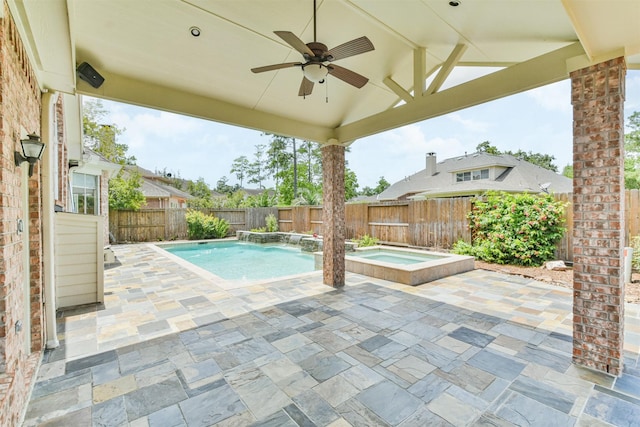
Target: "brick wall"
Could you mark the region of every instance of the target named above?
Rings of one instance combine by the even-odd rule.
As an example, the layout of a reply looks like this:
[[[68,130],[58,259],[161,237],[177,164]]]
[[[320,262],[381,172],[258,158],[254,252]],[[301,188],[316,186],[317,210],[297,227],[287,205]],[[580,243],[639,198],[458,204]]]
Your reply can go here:
[[[167,204],[165,200],[166,199],[156,198],[152,198],[148,197],[147,199],[146,197],[146,203],[144,207],[146,209],[163,209],[165,208]]]
[[[624,311],[623,253],[624,239],[624,97],[625,67],[624,58],[618,58],[571,73],[572,87],[572,101],[574,112],[574,229],[573,233],[574,251],[574,329],[573,358],[575,363],[616,375],[622,372]]]
[[[14,151],[20,150],[19,140],[23,131],[41,134],[40,113],[41,94],[32,69],[7,6],[3,1],[0,12],[0,426],[18,425],[22,409],[26,406],[29,388],[42,346],[42,308],[41,193],[40,165],[35,166],[33,175],[29,180],[28,188],[22,187],[21,169],[29,166],[25,163],[20,167],[14,166]],[[25,301],[23,286],[25,273],[23,266],[23,253],[29,249],[30,263],[30,301]],[[23,248],[22,237],[16,232],[19,218],[30,224],[29,235],[30,248]],[[22,320],[27,306],[31,307],[32,330],[15,331],[16,321]],[[28,192],[30,214],[27,219],[23,214],[23,192]],[[26,335],[31,333],[32,349],[36,352],[29,355],[25,348]]]
[[[325,284],[335,287],[345,286],[345,265],[344,256],[345,250],[344,243],[346,234],[345,230],[344,175],[345,147],[337,145],[330,145],[321,147],[323,170],[323,246],[324,250],[323,265],[323,280]]]

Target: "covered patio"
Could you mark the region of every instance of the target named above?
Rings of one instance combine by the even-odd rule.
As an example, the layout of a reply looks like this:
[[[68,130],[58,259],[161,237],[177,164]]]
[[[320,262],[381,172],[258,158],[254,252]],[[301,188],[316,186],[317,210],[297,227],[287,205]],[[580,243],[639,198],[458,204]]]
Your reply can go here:
[[[354,338],[360,348],[400,371],[409,365],[455,371],[455,365],[466,363],[508,382],[487,366],[518,355],[516,382],[548,338],[573,362],[568,371],[582,365],[613,376],[603,385],[592,386],[598,395],[558,394],[560,401],[571,403],[556,409],[575,420],[586,415],[606,419],[605,414],[584,414],[577,399],[611,399],[611,384],[635,373],[638,365],[625,359],[623,253],[624,243],[624,106],[626,69],[640,67],[640,2],[623,0],[601,1],[565,0],[482,1],[412,0],[289,0],[267,1],[195,0],[49,0],[4,0],[2,7],[0,109],[2,116],[2,222],[0,305],[0,423],[19,421],[42,350],[59,348],[56,283],[56,212],[71,209],[67,195],[70,169],[84,162],[81,111],[81,95],[88,95],[308,140],[321,144],[323,156],[323,229],[325,255],[322,277],[313,282],[319,293],[304,297],[310,306],[287,305],[280,296],[265,303],[276,308],[246,306],[246,311],[186,327],[199,336],[215,335],[228,326],[253,343],[255,330],[240,327],[245,320],[267,322],[270,310],[292,320],[292,329],[303,327],[305,312],[322,306],[339,324],[352,321],[368,310],[388,315],[389,324],[371,326],[375,336]],[[458,353],[444,345],[415,349],[397,361],[385,349],[421,345],[392,340],[393,332],[412,320],[397,320],[390,311],[399,300],[413,316],[448,307],[441,301],[414,308],[406,293],[386,285],[368,284],[344,272],[344,148],[368,136],[566,79],[572,83],[574,184],[574,287],[562,331],[547,329],[518,349],[494,342],[513,326],[526,329],[518,319],[502,319],[494,313],[471,328],[476,308],[447,312],[460,321],[430,316],[424,328],[443,340],[455,339],[471,346]],[[464,409],[480,416],[499,416],[507,403],[513,416],[519,411],[517,394],[526,384],[513,382],[498,409],[469,397]],[[14,154],[28,132],[36,131],[48,147],[34,168],[19,167]],[[183,392],[210,387],[239,393],[247,378],[240,378],[236,391],[233,381],[208,383],[194,370],[176,376]],[[362,386],[337,379],[323,387],[356,396],[354,414],[378,406]],[[57,388],[75,368],[86,391],[87,370],[49,360],[41,371]],[[407,396],[403,373],[390,378],[384,377],[382,387],[408,404],[418,407],[420,395]],[[108,350],[99,348],[99,336],[92,351],[120,360],[126,350],[143,355],[145,345]],[[358,358],[335,349],[327,364],[359,366]],[[283,398],[281,402],[290,418],[313,412]],[[257,359],[285,353],[263,338],[253,347],[267,351]],[[165,319],[143,329],[113,332],[117,337],[152,333]],[[468,398],[450,385],[440,404]],[[394,425],[409,418],[382,413],[374,415]],[[31,415],[37,413],[38,393],[50,394],[43,383],[32,399]],[[311,64],[330,74],[314,77],[302,69]],[[153,270],[144,283],[162,283],[162,276]],[[206,362],[202,368],[228,373],[219,363]],[[171,343],[189,346],[191,338],[175,335]],[[229,405],[240,409],[253,404],[231,400]],[[626,396],[620,405],[636,405],[635,397]],[[127,410],[131,418],[147,413]],[[440,348],[446,349],[446,362],[440,358]],[[91,263],[101,272],[102,260]],[[267,421],[259,410],[255,420]],[[432,400],[432,413],[441,416]],[[471,294],[460,297],[472,304]],[[74,331],[65,330],[65,341]]]
[[[323,285],[320,271],[287,279],[240,286],[221,280],[159,251],[152,244],[114,246],[118,264],[106,271],[105,289],[108,295],[104,305],[63,310],[58,320],[60,347],[46,352],[26,415],[25,425],[229,426],[233,425],[318,426],[613,425],[633,425],[640,417],[640,305],[627,306],[626,373],[616,378],[571,364],[571,290],[520,277],[478,270],[414,287],[347,273],[345,288],[335,289]]]
[[[344,286],[344,147],[368,136],[565,79],[571,79],[574,114],[574,208],[576,212],[574,240],[575,270],[573,361],[616,376],[622,372],[624,282],[622,276],[624,237],[623,193],[625,76],[627,67],[640,67],[640,3],[629,1],[486,1],[406,0],[402,1],[350,0],[247,2],[189,0],[68,2],[8,2],[14,18],[36,56],[36,71],[44,88],[65,93],[84,94],[174,112],[317,142],[322,147],[323,169],[324,284],[334,287]],[[55,342],[54,324],[49,318],[47,342]],[[45,282],[53,282],[53,267],[45,273]],[[315,66],[323,76],[312,75]]]

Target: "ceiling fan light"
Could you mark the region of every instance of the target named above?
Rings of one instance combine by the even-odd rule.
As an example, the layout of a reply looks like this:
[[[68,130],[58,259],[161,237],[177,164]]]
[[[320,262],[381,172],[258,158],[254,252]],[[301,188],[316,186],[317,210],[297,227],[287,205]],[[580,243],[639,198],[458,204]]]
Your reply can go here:
[[[306,78],[311,81],[315,83],[323,83],[328,73],[328,68],[322,64],[310,64],[303,67],[303,73]]]

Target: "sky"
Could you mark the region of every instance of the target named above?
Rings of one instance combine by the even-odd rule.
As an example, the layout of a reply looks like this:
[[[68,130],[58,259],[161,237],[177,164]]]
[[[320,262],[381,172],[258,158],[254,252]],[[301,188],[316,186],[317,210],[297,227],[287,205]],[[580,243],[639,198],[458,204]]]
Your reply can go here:
[[[392,184],[425,168],[425,154],[435,151],[438,161],[474,152],[479,142],[488,141],[502,151],[521,150],[553,155],[560,172],[564,166],[572,163],[572,107],[570,103],[570,80],[560,82],[508,97],[355,141],[346,155],[349,168],[356,173],[360,189],[366,186],[375,187],[381,175]],[[226,176],[230,185],[239,182],[230,171],[233,160],[243,155],[252,161],[256,144],[269,144],[269,138],[256,131],[195,118],[104,100],[102,102],[108,113],[105,124],[114,124],[125,131],[117,141],[128,145],[128,154],[136,157],[138,165],[152,171],[166,171],[185,179],[196,180],[201,177],[213,189],[221,177]],[[640,70],[628,70],[626,84],[625,119],[635,111],[640,111]]]

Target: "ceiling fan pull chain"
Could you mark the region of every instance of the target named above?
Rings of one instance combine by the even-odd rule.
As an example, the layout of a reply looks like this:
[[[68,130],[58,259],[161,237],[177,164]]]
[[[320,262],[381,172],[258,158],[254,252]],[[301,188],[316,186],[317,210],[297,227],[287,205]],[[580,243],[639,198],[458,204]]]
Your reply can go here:
[[[328,103],[328,83],[329,79],[328,77],[325,81],[326,98],[326,103]]]

